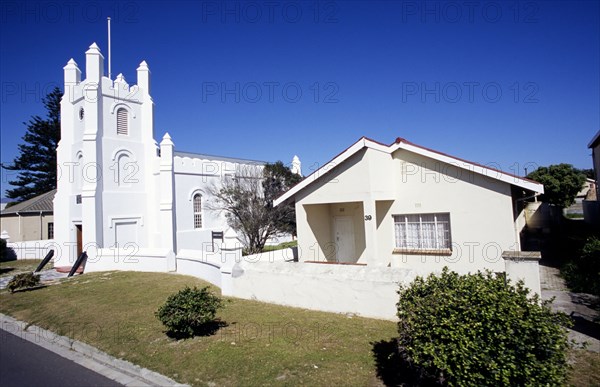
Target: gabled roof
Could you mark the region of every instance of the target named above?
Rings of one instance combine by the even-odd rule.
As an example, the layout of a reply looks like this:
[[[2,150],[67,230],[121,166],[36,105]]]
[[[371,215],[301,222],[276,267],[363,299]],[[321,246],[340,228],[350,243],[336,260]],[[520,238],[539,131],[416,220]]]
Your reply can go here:
[[[588,148],[593,148],[600,140],[600,129],[592,139],[588,145]]]
[[[544,193],[543,185],[535,181],[491,168],[437,151],[414,144],[402,138],[398,138],[389,146],[366,137],[362,137],[358,141],[336,156],[334,158],[276,199],[273,203],[276,206],[287,200],[334,169],[339,165],[362,149],[368,148],[391,154],[399,149],[403,149],[423,156],[459,167],[524,189],[538,193]]]
[[[53,212],[53,200],[57,191],[56,189],[43,194],[42,194],[30,199],[5,209],[1,213],[1,215],[12,214],[16,214],[17,212],[20,214],[30,213],[49,212]]]

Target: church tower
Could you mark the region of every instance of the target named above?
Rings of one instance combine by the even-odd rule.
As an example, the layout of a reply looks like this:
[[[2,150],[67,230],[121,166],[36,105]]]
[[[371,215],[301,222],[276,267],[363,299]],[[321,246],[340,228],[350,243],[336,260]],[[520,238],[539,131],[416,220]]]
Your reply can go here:
[[[154,138],[153,102],[150,93],[150,69],[144,60],[137,69],[137,85],[129,85],[121,73],[113,80],[104,75],[104,57],[95,43],[86,51],[85,79],[81,80],[81,70],[72,58],[64,68],[64,95],[61,102],[61,138],[57,151],[57,165],[58,171],[57,192],[54,203],[56,248],[55,266],[71,266],[82,251],[86,251],[88,255],[88,265],[103,259],[122,260],[134,255],[141,248],[161,247],[173,250],[161,235],[159,224],[161,217],[159,191],[160,164],[159,149]]]

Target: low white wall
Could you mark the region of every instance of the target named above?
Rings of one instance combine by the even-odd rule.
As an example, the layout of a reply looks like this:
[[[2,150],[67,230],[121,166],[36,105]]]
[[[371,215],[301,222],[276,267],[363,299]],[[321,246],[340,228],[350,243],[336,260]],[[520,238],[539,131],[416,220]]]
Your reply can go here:
[[[288,262],[293,261],[298,259],[297,251],[297,247],[290,248],[270,251],[256,254],[243,256],[242,260],[246,262]]]
[[[94,257],[87,260],[85,267],[85,272],[110,271],[114,270],[127,271],[158,272],[166,272],[175,271],[175,253],[166,249],[159,249],[141,248],[134,251],[127,249],[99,249]]]
[[[56,249],[56,243],[52,240],[39,240],[35,241],[15,242],[8,243],[6,247],[12,248],[15,253],[17,259],[43,259],[50,250]]]
[[[182,274],[189,275],[203,279],[217,286],[221,287],[221,269],[222,264],[220,251],[217,253],[206,252],[199,250],[187,250],[183,249],[177,254],[176,261],[176,269],[177,273]]]
[[[539,269],[539,261],[541,258],[541,253],[537,251],[506,251],[502,253],[505,263],[505,269],[506,277],[511,280],[513,286],[518,280],[523,280],[525,286],[530,289],[532,293],[536,293],[541,296],[541,289]]]
[[[348,265],[339,265],[296,262],[252,263],[244,261],[231,267],[231,276],[224,276],[222,289],[224,295],[309,309],[340,313],[353,313],[361,316],[394,320],[396,316],[397,293],[400,283],[407,284],[414,280],[415,274],[412,270]]]

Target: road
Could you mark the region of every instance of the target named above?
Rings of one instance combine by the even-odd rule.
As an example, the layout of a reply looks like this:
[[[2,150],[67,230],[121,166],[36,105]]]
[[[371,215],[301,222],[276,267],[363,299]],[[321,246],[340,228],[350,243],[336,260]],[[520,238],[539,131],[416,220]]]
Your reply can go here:
[[[42,386],[46,387],[61,386],[75,386],[79,387],[90,386],[120,386],[120,384],[56,354],[10,333],[0,330],[0,387],[19,386]]]

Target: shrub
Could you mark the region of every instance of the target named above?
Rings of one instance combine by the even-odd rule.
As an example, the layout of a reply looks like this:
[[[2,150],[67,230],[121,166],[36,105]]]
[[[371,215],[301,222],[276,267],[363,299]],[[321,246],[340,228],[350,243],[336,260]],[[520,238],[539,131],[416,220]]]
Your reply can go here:
[[[593,237],[589,237],[585,243],[578,257],[566,263],[562,269],[562,273],[571,289],[577,292],[584,292],[594,294],[600,297],[600,239]]]
[[[35,275],[32,273],[22,273],[14,276],[9,282],[7,286],[8,290],[13,294],[16,290],[34,287],[40,285],[40,275]]]
[[[0,262],[3,262],[16,260],[16,254],[12,248],[7,246],[7,241],[4,239],[0,238]]]
[[[186,286],[183,290],[171,295],[155,314],[158,319],[166,326],[169,332],[178,336],[190,337],[206,328],[210,323],[214,321],[217,310],[223,306],[222,300],[211,292],[208,286],[200,289],[196,288],[190,288]]]
[[[569,346],[566,331],[560,324],[567,325],[571,322],[565,314],[552,312],[548,305],[550,301],[540,302],[538,295],[528,298],[529,292],[520,280],[514,287],[501,275],[495,275],[490,272],[465,275],[459,275],[444,268],[440,277],[431,275],[426,279],[419,277],[408,287],[400,287],[397,309],[399,320],[399,351],[402,357],[418,374],[422,383],[431,382],[447,385],[559,385],[565,380],[567,368],[566,353]]]

